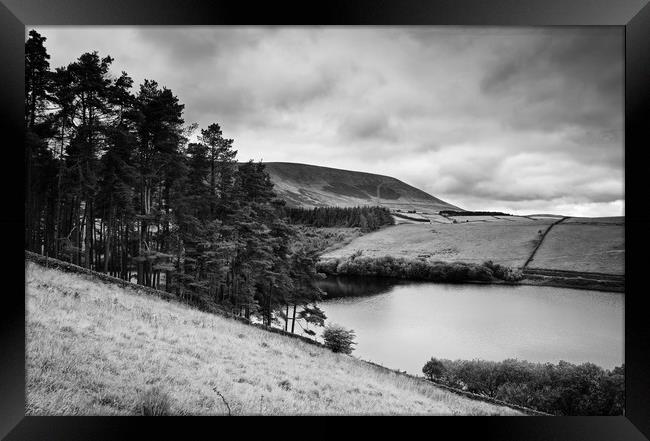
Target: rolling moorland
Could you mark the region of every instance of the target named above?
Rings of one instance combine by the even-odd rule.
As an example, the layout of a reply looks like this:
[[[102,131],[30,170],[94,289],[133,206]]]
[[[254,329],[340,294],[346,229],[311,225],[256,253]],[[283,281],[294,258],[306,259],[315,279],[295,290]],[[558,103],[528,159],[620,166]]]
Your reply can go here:
[[[91,276],[67,273],[26,261],[26,366],[27,378],[26,415],[106,415],[169,414],[173,415],[334,414],[521,415],[517,410],[464,397],[427,383],[297,339],[273,333],[224,317],[199,311],[177,302],[170,302],[97,280]]]
[[[607,273],[619,275],[624,274],[624,232],[621,218],[616,222],[603,223],[597,218],[575,222],[572,217],[553,226],[536,250],[541,238],[541,234],[551,226],[554,220],[518,218],[514,220],[497,219],[491,222],[481,221],[454,224],[424,223],[403,223],[361,236],[342,247],[324,254],[323,258],[343,258],[360,251],[365,257],[380,257],[388,254],[397,257],[418,257],[430,260],[452,262],[459,261],[480,263],[486,260],[513,267],[522,268],[534,251],[535,255],[527,265],[532,268],[541,268],[557,270]]]
[[[367,205],[382,206],[393,209],[425,211],[432,213],[442,210],[459,210],[459,208],[394,178],[375,174],[302,164],[281,162],[267,162],[265,167],[274,185],[274,191],[291,207],[310,208],[328,206],[350,207]]]
[[[354,253],[361,252],[363,257],[380,257],[386,255],[401,257],[421,258],[434,261],[458,261],[480,263],[490,259],[497,263],[515,267],[523,265],[535,247],[535,241],[539,236],[538,231],[547,228],[550,222],[546,220],[518,221],[472,222],[457,224],[404,223],[389,227],[360,237],[340,249],[324,254],[321,258],[344,258]]]
[[[624,217],[585,218],[543,214],[520,216],[485,215],[475,216],[458,214],[451,216],[438,213],[445,210],[464,211],[429,194],[389,177],[301,164],[283,163],[267,163],[267,167],[276,192],[289,206],[307,208],[334,206],[378,205],[390,209],[396,224],[365,234],[348,234],[345,241],[329,244],[321,256],[321,261],[344,260],[356,256],[371,258],[391,257],[436,262],[461,262],[478,264],[488,261],[523,271],[523,283],[618,291],[622,291],[624,283]]]

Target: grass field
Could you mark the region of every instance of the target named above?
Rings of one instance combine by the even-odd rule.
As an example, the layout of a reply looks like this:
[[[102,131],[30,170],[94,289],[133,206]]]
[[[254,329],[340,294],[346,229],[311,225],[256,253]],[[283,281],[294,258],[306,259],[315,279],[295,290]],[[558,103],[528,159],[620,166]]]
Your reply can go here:
[[[441,215],[437,214],[426,214],[425,217],[428,218],[431,222],[436,223],[441,223],[445,224],[452,223],[454,222],[450,219]]]
[[[324,254],[323,258],[344,258],[360,251],[365,257],[382,257],[388,255],[396,257],[419,258],[436,261],[479,263],[489,260],[512,267],[521,267],[532,253],[540,238],[539,231],[545,231],[550,224],[561,218],[544,216],[535,219],[516,216],[502,218],[478,216],[473,220],[469,217],[453,217],[462,220],[455,224],[423,223],[400,224],[356,238],[346,245]],[[528,267],[569,271],[596,272],[611,274],[624,274],[624,218],[620,217],[604,218],[569,218],[551,228]]]
[[[492,222],[500,220],[494,216],[454,216],[450,218],[452,219],[459,223],[464,222]]]
[[[574,224],[572,223],[593,224],[597,224],[620,225],[624,225],[624,217],[605,217],[593,218],[575,217],[567,219],[562,223]]]
[[[472,263],[481,263],[487,260],[492,260],[497,263],[513,267],[518,267],[524,264],[536,246],[540,230],[544,231],[553,220],[549,219],[539,220],[495,220],[490,222],[472,222],[452,224],[403,224],[390,227],[357,238],[343,248],[323,254],[323,258],[340,258],[349,256],[361,249],[363,257],[381,257],[387,255],[398,257],[423,257],[429,260],[448,261],[462,261]]]
[[[26,415],[129,415],[155,411],[177,415],[254,414],[456,414],[466,415],[520,414],[512,409],[469,399],[438,388],[430,384],[373,366],[349,356],[332,353],[327,349],[240,323],[236,321],[198,311],[181,304],[171,303],[83,276],[47,269],[31,262],[26,264]]]
[[[624,227],[619,218],[598,218],[591,220],[587,218],[571,218],[553,227],[549,232],[528,267],[570,271],[591,272],[597,272],[611,274],[624,274]]]

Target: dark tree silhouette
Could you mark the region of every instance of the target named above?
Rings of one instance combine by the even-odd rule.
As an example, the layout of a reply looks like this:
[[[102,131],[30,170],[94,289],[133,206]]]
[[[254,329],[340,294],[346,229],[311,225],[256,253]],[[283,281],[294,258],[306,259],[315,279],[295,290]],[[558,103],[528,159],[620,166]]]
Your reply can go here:
[[[183,300],[205,310],[225,309],[251,319],[257,317],[271,326],[290,306],[303,308],[298,318],[320,325],[325,317],[309,305],[319,298],[321,292],[310,283],[318,276],[314,255],[298,246],[298,232],[287,219],[284,204],[277,199],[264,163],[237,163],[234,140],[225,138],[220,124],[214,123],[199,131],[198,142],[188,143],[197,125],[184,125],[184,106],[171,90],[148,78],[133,92],[133,80],[124,72],[115,77],[110,71],[113,59],[94,52],[85,53],[69,65],[51,71],[44,37],[32,30],[26,42],[25,136],[25,248],[131,281],[177,294]]]

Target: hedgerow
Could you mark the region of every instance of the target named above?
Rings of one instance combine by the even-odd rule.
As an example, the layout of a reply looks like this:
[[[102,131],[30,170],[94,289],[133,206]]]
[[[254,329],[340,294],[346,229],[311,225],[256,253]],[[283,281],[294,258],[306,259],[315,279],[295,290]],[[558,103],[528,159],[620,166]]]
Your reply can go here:
[[[451,283],[460,283],[470,281],[477,281],[488,282],[498,280],[514,282],[522,279],[521,271],[497,264],[490,261],[480,264],[457,262],[451,262],[429,261],[389,256],[377,257],[363,257],[359,252],[347,258],[339,259],[329,259],[321,260],[317,265],[318,271],[326,274],[341,275],[372,276]]]

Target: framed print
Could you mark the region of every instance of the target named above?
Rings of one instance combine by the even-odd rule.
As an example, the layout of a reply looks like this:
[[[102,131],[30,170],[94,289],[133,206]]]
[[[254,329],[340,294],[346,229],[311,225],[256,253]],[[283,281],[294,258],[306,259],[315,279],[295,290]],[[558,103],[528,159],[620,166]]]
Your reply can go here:
[[[2,324],[2,436],[9,440],[44,439],[186,438],[238,429],[250,435],[310,436],[316,430],[336,437],[342,429],[318,417],[368,416],[344,421],[380,431],[395,426],[394,416],[432,416],[400,420],[401,426],[437,432],[442,426],[462,437],[507,440],[641,440],[650,438],[649,330],[643,292],[649,229],[645,176],[650,68],[650,8],[645,0],[506,1],[338,1],[318,4],[152,1],[130,2],[1,0],[2,119],[7,169],[4,174],[5,202],[1,220],[7,241],[5,315]],[[258,425],[208,418],[119,418],[115,416],[300,416],[289,421],[261,419]],[[21,270],[16,253],[26,256]]]

